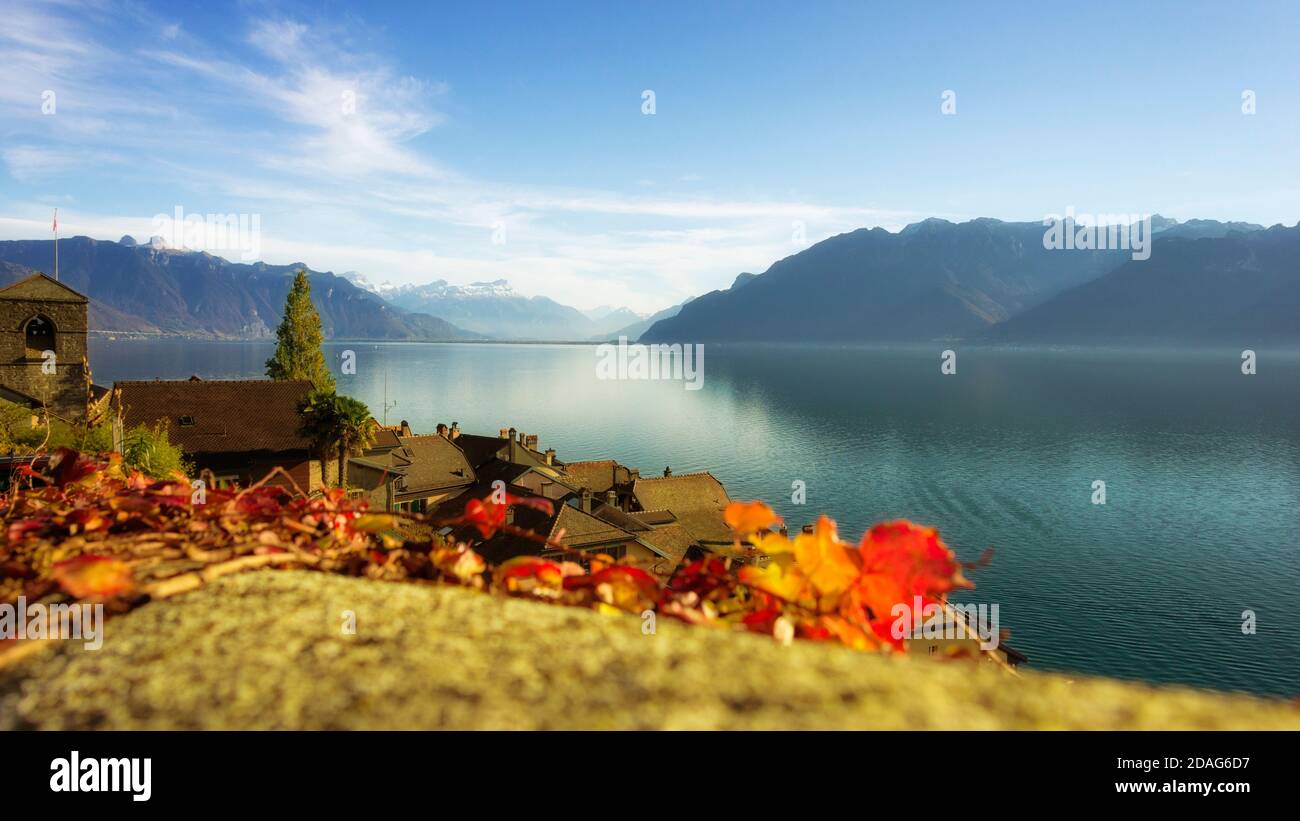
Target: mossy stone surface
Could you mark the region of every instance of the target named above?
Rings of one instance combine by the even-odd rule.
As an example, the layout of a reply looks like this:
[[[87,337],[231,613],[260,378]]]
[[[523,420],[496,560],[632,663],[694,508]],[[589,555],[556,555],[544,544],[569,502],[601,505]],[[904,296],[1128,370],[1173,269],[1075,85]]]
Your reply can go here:
[[[786,647],[760,636],[690,626],[659,618],[654,635],[643,634],[642,619],[512,599],[452,587],[386,583],[303,571],[268,571],[228,577],[196,592],[148,605],[108,622],[103,648],[92,653],[69,641],[0,669],[0,728],[533,729],[588,728],[633,729],[834,728],[927,729],[1300,728],[1300,711],[1290,704],[1239,696],[1029,672],[1016,678],[989,666],[862,654],[835,645],[802,642]],[[344,635],[344,610],[355,614],[356,635]]]

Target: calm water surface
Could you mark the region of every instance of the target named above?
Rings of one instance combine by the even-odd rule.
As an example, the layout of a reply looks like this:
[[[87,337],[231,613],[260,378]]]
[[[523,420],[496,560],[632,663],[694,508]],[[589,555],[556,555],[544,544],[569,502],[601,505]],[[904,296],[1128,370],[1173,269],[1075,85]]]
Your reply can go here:
[[[1240,374],[1240,351],[1149,351],[958,348],[958,374],[941,376],[938,346],[898,348],[735,348],[708,346],[703,390],[687,391],[680,382],[598,381],[593,346],[331,343],[325,347],[337,370],[342,350],[357,352],[357,375],[338,377],[341,390],[361,399],[382,417],[387,374],[388,422],[406,419],[419,431],[456,420],[466,432],[493,433],[505,425],[536,434],[565,460],[614,457],[651,475],[670,465],[675,473],[710,469],[737,499],[767,499],[796,527],[824,511],[855,541],[872,522],[901,516],[936,526],[963,559],[972,560],[991,545],[994,563],[972,574],[977,588],[962,599],[999,604],[1001,623],[1034,667],[1289,696],[1300,692],[1300,354],[1261,351],[1257,376]],[[92,339],[91,363],[99,385],[122,379],[260,377],[272,344],[115,341]],[[790,504],[792,481],[807,485],[807,506]],[[1106,481],[1107,504],[1092,505],[1092,482]],[[1244,610],[1256,612],[1257,634],[1242,634]]]

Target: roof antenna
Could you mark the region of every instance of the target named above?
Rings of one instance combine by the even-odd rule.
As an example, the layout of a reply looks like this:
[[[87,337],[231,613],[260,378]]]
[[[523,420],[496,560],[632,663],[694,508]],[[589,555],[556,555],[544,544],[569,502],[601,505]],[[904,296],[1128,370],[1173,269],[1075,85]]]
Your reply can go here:
[[[387,426],[387,414],[389,410],[396,407],[397,403],[395,400],[390,404],[388,400],[388,369],[385,368],[384,390],[383,407],[383,422],[384,426]]]

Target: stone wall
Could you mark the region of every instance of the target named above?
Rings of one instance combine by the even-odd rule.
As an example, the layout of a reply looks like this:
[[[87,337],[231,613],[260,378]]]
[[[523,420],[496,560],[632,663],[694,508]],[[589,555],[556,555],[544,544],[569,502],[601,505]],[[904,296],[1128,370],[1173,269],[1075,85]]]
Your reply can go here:
[[[86,410],[88,385],[84,367],[87,356],[87,300],[56,282],[41,277],[22,281],[0,293],[0,384],[45,402],[54,415],[71,421],[83,417]],[[27,343],[27,325],[37,316],[53,325],[54,373],[45,373],[45,361],[41,351],[29,350]]]

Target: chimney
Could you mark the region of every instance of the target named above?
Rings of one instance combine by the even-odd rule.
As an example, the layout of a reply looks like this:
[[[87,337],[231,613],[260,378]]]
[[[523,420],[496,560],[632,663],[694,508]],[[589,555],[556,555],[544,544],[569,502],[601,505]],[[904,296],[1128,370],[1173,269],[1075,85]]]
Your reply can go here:
[[[508,441],[509,443],[507,455],[507,461],[513,464],[517,459],[517,447],[518,443],[517,430],[512,427],[508,429]]]
[[[408,437],[413,435],[412,428],[406,420],[402,420],[400,424],[401,436]]]
[[[539,443],[539,436],[535,434],[525,435],[524,442],[525,447],[531,449],[529,450],[537,451]]]
[[[592,505],[592,494],[590,490],[586,488],[582,488],[580,496],[580,509],[586,513],[590,513]]]
[[[451,426],[449,433],[449,438],[453,440],[459,438],[460,434],[459,423],[456,421],[454,421]]]
[[[672,471],[670,467],[665,467],[663,474],[663,478],[668,478],[672,477]]]
[[[510,429],[505,427],[501,427],[499,431],[499,435],[501,439],[506,439],[510,437]]]
[[[617,507],[617,492],[612,488],[606,491],[606,496],[605,500],[607,505],[611,507]]]
[[[444,423],[438,423],[436,427],[436,433],[440,436],[447,437],[449,433],[449,427]]]
[[[556,455],[556,452],[554,448],[548,448],[545,452],[545,463],[549,466],[554,464],[554,459]]]

